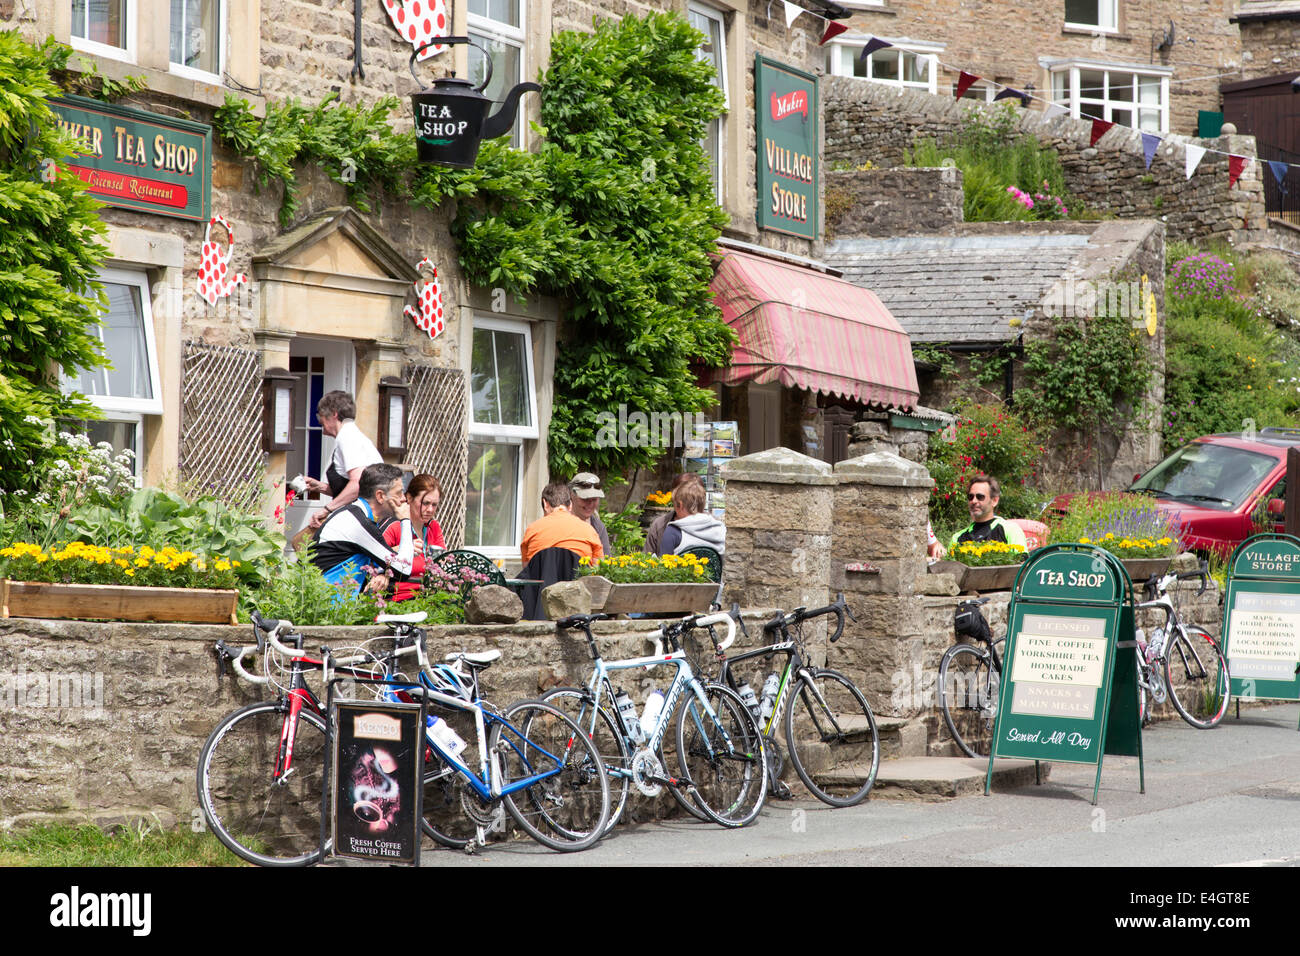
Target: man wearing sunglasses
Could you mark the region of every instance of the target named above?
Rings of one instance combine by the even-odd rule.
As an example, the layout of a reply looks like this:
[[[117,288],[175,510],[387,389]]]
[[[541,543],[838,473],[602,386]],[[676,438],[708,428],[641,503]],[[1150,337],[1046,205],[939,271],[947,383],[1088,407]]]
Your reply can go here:
[[[968,486],[968,509],[973,523],[953,534],[951,541],[952,546],[967,542],[1001,541],[1028,549],[1024,533],[1019,526],[995,515],[995,511],[1000,499],[1000,485],[997,479],[983,474],[978,474],[971,479]]]

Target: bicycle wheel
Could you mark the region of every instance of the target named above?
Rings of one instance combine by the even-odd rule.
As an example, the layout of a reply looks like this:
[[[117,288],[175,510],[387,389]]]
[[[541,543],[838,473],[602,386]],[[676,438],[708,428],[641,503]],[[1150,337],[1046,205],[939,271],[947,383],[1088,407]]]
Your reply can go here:
[[[968,757],[989,756],[993,730],[998,708],[999,676],[992,666],[991,653],[985,649],[963,643],[949,648],[941,660],[938,678],[941,711],[950,735],[961,751]]]
[[[202,749],[197,772],[198,799],[205,821],[220,841],[240,858],[261,866],[306,866],[319,862],[322,787],[325,764],[325,723],[314,711],[300,711],[292,753],[292,767],[276,777],[281,732],[288,717],[288,704],[269,701],[252,704],[230,714],[214,729]]]
[[[805,676],[796,686],[786,710],[784,723],[790,758],[796,772],[807,788],[821,801],[835,807],[853,806],[865,799],[874,783],[879,766],[880,748],[876,722],[866,699],[849,679],[835,671],[825,669],[811,671],[811,681]],[[848,774],[840,778],[828,774]]]
[[[1217,643],[1207,632],[1198,627],[1188,627],[1181,633],[1175,633],[1165,649],[1164,670],[1169,695],[1178,713],[1193,727],[1206,730],[1215,727],[1226,713],[1230,699],[1228,664]]]
[[[610,809],[609,778],[595,746],[586,733],[556,707],[539,701],[522,701],[511,706],[502,714],[512,727],[494,719],[490,736],[490,752],[500,758],[502,791],[525,779],[546,774],[539,782],[503,796],[507,811],[532,838],[545,846],[563,852],[581,850],[593,845],[606,832]]]
[[[463,849],[478,838],[478,826],[492,827],[494,807],[483,802],[467,783],[465,777],[437,754],[432,747],[426,746],[421,828],[436,843],[451,849]],[[469,712],[440,707],[433,713],[468,744],[458,759],[473,770],[479,766],[476,722]]]
[[[610,777],[610,813],[606,831],[610,831],[622,816],[630,790],[630,772],[631,754],[615,719],[606,707],[593,702],[589,691],[582,688],[557,688],[544,694],[541,700],[559,709],[583,730],[593,742]],[[525,727],[525,735],[531,736]]]
[[[692,693],[679,709],[676,736],[681,773],[694,785],[694,796],[701,809],[714,821],[726,827],[740,827],[754,821],[761,809],[767,794],[768,770],[762,736],[753,717],[737,694],[721,683],[704,684],[705,696],[715,716],[711,716]]]
[[[1148,722],[1148,711],[1149,705],[1145,674],[1144,676],[1143,655],[1146,649],[1140,645],[1135,652],[1136,675],[1138,702],[1138,711],[1140,726],[1145,727]]]

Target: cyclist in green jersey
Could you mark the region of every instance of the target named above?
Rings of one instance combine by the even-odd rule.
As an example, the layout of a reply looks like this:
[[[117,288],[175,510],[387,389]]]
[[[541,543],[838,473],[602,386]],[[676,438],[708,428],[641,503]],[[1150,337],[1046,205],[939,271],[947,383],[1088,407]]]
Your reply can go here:
[[[1000,499],[1000,485],[997,479],[981,473],[973,477],[968,484],[968,508],[973,523],[953,534],[951,541],[952,546],[967,542],[1001,541],[1028,549],[1024,533],[1020,527],[996,515],[995,511]]]

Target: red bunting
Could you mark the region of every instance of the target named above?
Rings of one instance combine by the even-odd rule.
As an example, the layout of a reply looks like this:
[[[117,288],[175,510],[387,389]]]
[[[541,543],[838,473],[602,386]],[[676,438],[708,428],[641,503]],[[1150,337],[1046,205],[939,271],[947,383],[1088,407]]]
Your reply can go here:
[[[960,99],[971,86],[981,78],[965,71],[960,71],[959,79],[956,90],[956,98]]]
[[[1229,155],[1229,189],[1233,187],[1250,161],[1249,158],[1237,155]]]
[[[1090,138],[1090,146],[1095,146],[1101,137],[1115,125],[1116,123],[1093,118],[1092,122],[1092,126]]]
[[[836,36],[847,31],[848,27],[842,23],[828,20],[826,29],[819,42],[819,46],[824,44]]]

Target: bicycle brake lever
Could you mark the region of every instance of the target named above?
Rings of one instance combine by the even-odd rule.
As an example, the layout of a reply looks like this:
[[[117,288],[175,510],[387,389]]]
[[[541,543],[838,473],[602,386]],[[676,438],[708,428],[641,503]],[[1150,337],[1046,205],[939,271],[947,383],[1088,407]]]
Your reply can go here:
[[[738,602],[733,602],[730,612],[730,616],[736,621],[747,641],[749,637],[747,629],[744,623],[740,608]]]
[[[226,668],[225,665],[226,649],[224,640],[218,640],[214,648],[217,656],[216,665],[216,676],[219,686],[225,675]]]

